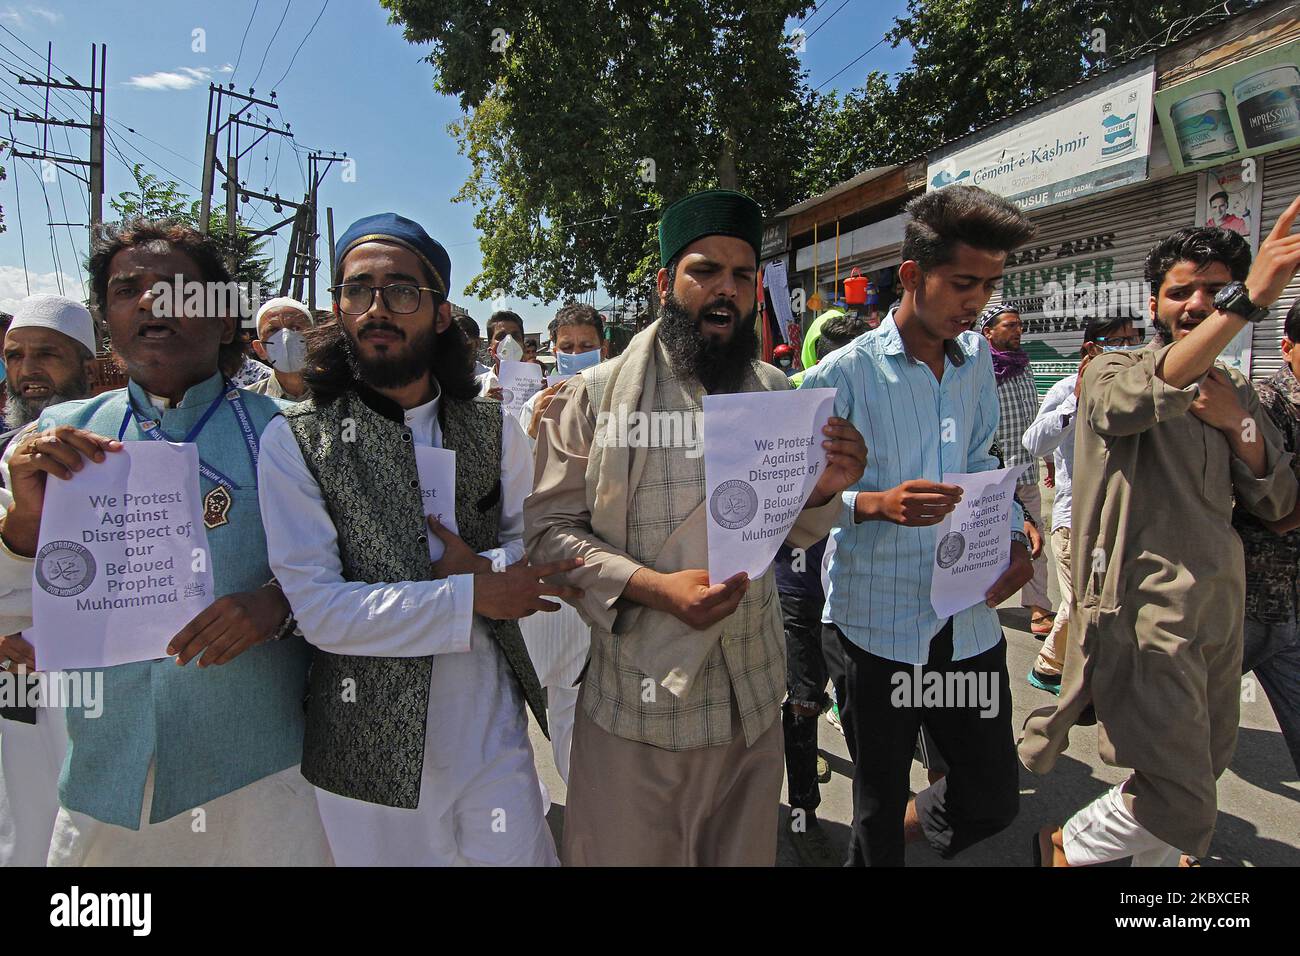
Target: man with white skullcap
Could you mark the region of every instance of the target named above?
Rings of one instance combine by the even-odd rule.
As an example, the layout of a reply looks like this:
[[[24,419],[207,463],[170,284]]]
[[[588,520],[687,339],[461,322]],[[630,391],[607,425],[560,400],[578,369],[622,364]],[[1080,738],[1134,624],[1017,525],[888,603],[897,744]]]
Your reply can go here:
[[[302,374],[306,361],[307,346],[305,333],[312,328],[312,315],[307,306],[292,297],[275,297],[263,303],[257,312],[255,321],[257,336],[252,346],[258,358],[273,369],[274,373],[249,387],[250,391],[291,402],[297,402],[306,398],[307,389]]]
[[[84,305],[63,296],[42,294],[27,297],[17,307],[3,342],[7,398],[4,421],[13,431],[0,436],[0,451],[7,446],[11,437],[53,404],[90,397],[95,376],[93,319]],[[0,707],[0,865],[44,865],[58,806],[57,782],[67,745],[66,723],[62,712],[52,708]],[[30,571],[24,580],[11,581],[0,573],[0,636],[0,662],[0,690],[17,690],[16,686],[5,688],[2,682],[35,681],[14,671],[35,669],[34,647],[21,633],[30,623]],[[13,502],[6,490],[0,490],[0,514]],[[11,699],[32,699],[26,694]]]
[[[8,399],[5,411],[5,423],[11,429],[17,429],[36,419],[46,407],[68,400],[86,398],[91,394],[94,371],[95,336],[92,316],[83,304],[59,295],[31,295],[19,303],[4,339],[3,352],[6,369],[6,387]],[[7,443],[7,435],[0,440]]]

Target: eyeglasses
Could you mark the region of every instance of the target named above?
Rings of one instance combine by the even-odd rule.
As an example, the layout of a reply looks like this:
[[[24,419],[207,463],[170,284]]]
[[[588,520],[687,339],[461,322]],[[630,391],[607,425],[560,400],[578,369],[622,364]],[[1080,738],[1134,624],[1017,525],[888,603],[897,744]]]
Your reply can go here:
[[[374,287],[359,283],[344,283],[330,288],[340,310],[348,315],[363,315],[372,308],[376,293],[381,294],[385,307],[394,314],[410,314],[418,311],[423,291],[434,294],[436,303],[439,290],[405,283],[396,283],[381,287]]]
[[[1143,329],[1138,329],[1128,336],[1105,336],[1097,337],[1092,340],[1098,344],[1105,346],[1112,345],[1125,345],[1130,346],[1143,344],[1145,337],[1145,333]]]

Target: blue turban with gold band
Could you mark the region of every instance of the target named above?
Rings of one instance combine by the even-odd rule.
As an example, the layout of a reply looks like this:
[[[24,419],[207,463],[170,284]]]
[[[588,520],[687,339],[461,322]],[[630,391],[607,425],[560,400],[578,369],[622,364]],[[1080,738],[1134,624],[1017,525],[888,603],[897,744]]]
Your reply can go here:
[[[418,223],[394,213],[382,213],[360,219],[349,227],[337,241],[335,249],[336,269],[341,271],[345,255],[357,245],[372,241],[390,242],[408,249],[421,260],[430,273],[431,285],[446,299],[450,285],[451,267],[449,255],[441,244],[429,236]],[[342,276],[336,274],[334,281],[339,282]]]
[[[659,237],[661,265],[666,267],[670,261],[691,243],[700,238],[711,235],[725,235],[739,238],[752,245],[757,261],[762,240],[762,213],[758,204],[751,198],[734,190],[714,189],[696,193],[678,200],[663,213],[659,226]]]

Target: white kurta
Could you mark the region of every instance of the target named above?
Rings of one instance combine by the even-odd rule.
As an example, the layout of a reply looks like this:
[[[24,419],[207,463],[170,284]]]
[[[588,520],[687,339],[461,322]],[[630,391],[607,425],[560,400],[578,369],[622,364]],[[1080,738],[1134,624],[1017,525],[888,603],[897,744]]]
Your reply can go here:
[[[588,658],[590,649],[590,629],[570,604],[560,601],[561,609],[553,613],[531,615],[518,623],[541,684],[547,690],[547,715],[555,764],[561,778],[568,785],[570,755],[579,689],[575,684]],[[526,401],[520,413],[520,425],[526,435],[540,391]],[[529,438],[531,448],[536,443]]]
[[[38,708],[35,725],[11,720],[0,720],[0,866],[44,866],[58,807],[57,783],[67,746],[66,722],[60,709]],[[0,635],[19,634],[31,626],[31,588],[33,560],[13,554],[0,543]],[[7,463],[18,442],[11,439],[0,462],[5,487],[0,489],[0,516],[12,505]]]
[[[344,581],[335,527],[286,420],[276,418],[263,433],[259,466],[260,497],[271,567],[290,602],[306,640],[334,654],[407,657],[434,655],[419,804],[415,810],[387,807],[317,790],[317,800],[338,865],[557,865],[555,847],[545,819],[522,696],[485,619],[473,614],[473,576],[461,574],[438,580],[373,584]],[[498,569],[523,557],[522,501],[531,489],[531,455],[526,436],[507,418],[502,439],[500,548],[484,553]],[[405,412],[416,445],[442,447],[436,400]]]

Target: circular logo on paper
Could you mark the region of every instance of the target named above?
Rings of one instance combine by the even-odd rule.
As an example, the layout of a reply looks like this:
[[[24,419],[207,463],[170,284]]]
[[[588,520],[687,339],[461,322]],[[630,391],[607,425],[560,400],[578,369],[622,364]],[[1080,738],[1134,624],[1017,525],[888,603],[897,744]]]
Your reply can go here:
[[[743,480],[734,479],[723,482],[714,491],[710,500],[710,511],[716,522],[723,527],[730,530],[740,529],[749,524],[758,511],[758,498],[752,486]]]
[[[950,532],[941,539],[938,546],[936,560],[939,567],[945,569],[950,568],[958,562],[964,553],[966,543],[963,535],[957,532]]]
[[[501,400],[502,404],[511,404],[514,400],[514,394],[512,389],[502,388],[501,393]]]
[[[59,597],[69,597],[77,595],[88,589],[95,579],[96,565],[91,552],[80,544],[70,541],[53,541],[41,548],[35,560],[35,575],[38,585],[46,592]]]

